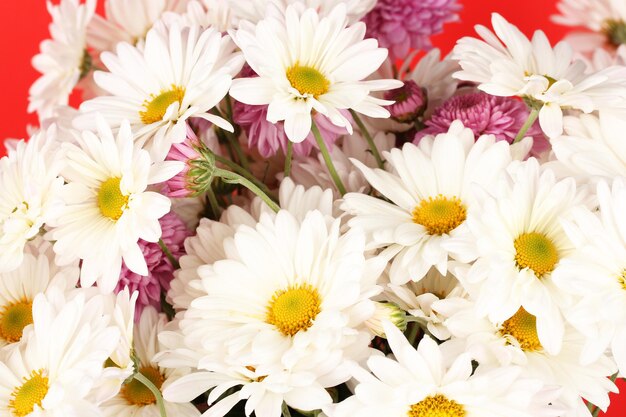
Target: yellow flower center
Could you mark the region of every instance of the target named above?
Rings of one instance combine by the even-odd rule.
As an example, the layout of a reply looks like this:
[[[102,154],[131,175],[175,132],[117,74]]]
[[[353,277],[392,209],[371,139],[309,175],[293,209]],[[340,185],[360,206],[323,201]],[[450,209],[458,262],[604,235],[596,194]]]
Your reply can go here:
[[[441,235],[449,233],[466,220],[466,206],[456,197],[449,198],[439,194],[436,198],[430,197],[421,201],[414,209],[412,213],[412,218],[414,223],[424,226],[430,235]]]
[[[141,120],[146,125],[154,123],[162,120],[168,108],[172,103],[177,102],[181,105],[185,94],[185,89],[176,85],[172,85],[170,90],[164,90],[158,95],[151,94],[150,99],[144,101],[143,106],[144,110],[139,112]]]
[[[321,301],[317,290],[313,287],[307,284],[291,287],[286,290],[278,290],[272,297],[267,307],[266,322],[275,326],[282,333],[286,336],[293,336],[300,331],[305,331],[312,326],[313,322],[320,310]]]
[[[126,400],[129,405],[144,406],[156,403],[156,399],[153,393],[142,383],[135,379],[133,379],[123,386],[120,391],[121,396]],[[165,379],[158,369],[151,367],[142,367],[138,371],[149,380],[160,390]]]
[[[24,383],[19,387],[15,388],[11,395],[8,406],[12,411],[14,416],[21,417],[26,416],[34,411],[35,404],[41,408],[41,404],[49,389],[49,378],[43,375],[44,371],[42,370],[32,372],[29,378],[24,377]]]
[[[520,309],[510,318],[503,323],[500,332],[503,335],[509,335],[513,337],[517,340],[524,351],[537,351],[543,349],[538,337],[536,323],[536,317],[525,310],[524,308],[520,307]]]
[[[516,251],[515,260],[517,265],[520,270],[527,268],[531,269],[539,279],[545,274],[551,272],[554,268],[559,259],[558,252],[553,242],[543,234],[535,232],[521,234],[514,242],[514,246]]]
[[[22,338],[23,329],[28,325],[33,323],[32,310],[32,303],[28,301],[22,301],[6,305],[0,312],[0,337],[10,343],[18,342]]]
[[[411,405],[410,409],[407,413],[408,417],[465,417],[467,413],[462,405],[452,400],[447,399],[444,395],[436,394],[436,395],[427,397],[418,403]]]
[[[301,66],[296,63],[295,65],[287,69],[286,75],[292,87],[299,91],[303,95],[308,94],[313,96],[316,98],[328,92],[330,86],[330,82],[323,74],[313,67],[305,66]]]
[[[98,202],[98,206],[102,215],[112,220],[117,221],[122,215],[128,203],[128,197],[122,193],[120,186],[121,178],[113,177],[103,182],[100,187],[97,198]]]

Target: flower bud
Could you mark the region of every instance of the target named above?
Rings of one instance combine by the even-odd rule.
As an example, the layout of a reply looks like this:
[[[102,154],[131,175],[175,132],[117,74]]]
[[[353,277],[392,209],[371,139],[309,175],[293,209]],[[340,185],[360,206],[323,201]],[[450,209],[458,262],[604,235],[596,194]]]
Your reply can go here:
[[[375,311],[371,318],[366,321],[365,323],[369,330],[375,335],[379,337],[386,338],[382,325],[383,321],[388,321],[397,327],[402,331],[406,331],[407,325],[406,312],[393,302],[375,302]]]

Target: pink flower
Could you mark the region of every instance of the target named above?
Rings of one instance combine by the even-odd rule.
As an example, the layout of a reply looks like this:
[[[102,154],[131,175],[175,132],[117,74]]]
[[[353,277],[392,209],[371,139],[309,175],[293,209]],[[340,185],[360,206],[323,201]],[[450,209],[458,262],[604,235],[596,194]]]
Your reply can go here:
[[[471,129],[476,137],[487,134],[493,134],[497,140],[505,140],[511,144],[528,118],[529,112],[525,104],[513,98],[492,96],[482,92],[476,92],[452,97],[435,110],[430,119],[425,121],[426,128],[417,133],[414,143],[418,143],[421,138],[426,135],[434,135],[447,132],[451,123],[455,120],[460,120],[466,127]],[[534,138],[533,153],[537,153],[546,148],[548,144],[539,126],[536,122],[528,131],[526,135]]]
[[[135,309],[135,319],[139,318],[145,306],[151,305],[161,311],[161,292],[168,292],[173,275],[174,268],[170,261],[158,244],[139,240],[139,244],[148,266],[148,276],[142,276],[130,271],[123,263],[119,281],[115,290],[116,294],[127,286],[131,292],[138,291],[138,298]],[[184,240],[191,235],[182,220],[175,213],[171,212],[160,219],[162,234],[161,238],[165,245],[176,259],[184,254]]]
[[[384,97],[387,100],[393,100],[395,103],[387,107],[393,118],[400,122],[405,123],[412,122],[423,113],[426,108],[427,101],[425,91],[412,80],[406,80],[401,88],[387,92]]]
[[[261,156],[265,158],[275,155],[279,149],[286,154],[288,139],[284,130],[283,122],[279,122],[274,124],[267,120],[267,112],[268,106],[264,105],[259,106],[246,104],[234,101],[234,121],[245,130],[248,140],[248,146],[251,148],[257,148]],[[348,133],[345,128],[337,127],[324,116],[320,114],[313,115],[313,120],[319,129],[322,136],[328,147],[332,149],[332,145],[340,136]],[[313,134],[309,134],[302,143],[294,143],[293,150],[296,155],[307,156],[313,148],[317,149],[317,145]],[[349,113],[345,111],[344,116],[350,118]]]
[[[195,193],[194,186],[194,179],[190,172],[192,162],[201,158],[197,148],[202,145],[192,129],[188,126],[187,131],[187,137],[183,143],[173,143],[165,160],[172,161],[180,161],[185,163],[185,167],[176,175],[165,183],[163,193],[169,197],[176,198],[184,198],[189,197]]]
[[[430,37],[441,32],[445,23],[455,21],[459,19],[456,12],[461,9],[456,0],[379,0],[373,10],[366,15],[363,19],[367,27],[367,36],[376,38],[382,47],[388,48],[392,60],[405,59],[411,49],[426,50],[432,47]]]

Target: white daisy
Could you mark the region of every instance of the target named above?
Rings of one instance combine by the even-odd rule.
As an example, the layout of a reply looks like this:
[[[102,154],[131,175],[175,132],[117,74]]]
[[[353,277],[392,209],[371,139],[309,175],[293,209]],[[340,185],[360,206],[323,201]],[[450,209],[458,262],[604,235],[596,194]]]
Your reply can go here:
[[[106,0],[104,6],[105,16],[95,15],[87,29],[87,37],[89,45],[99,53],[105,51],[113,51],[118,43],[125,42],[134,45],[142,45],[148,32],[164,13],[169,11],[182,13],[188,0]]]
[[[626,143],[623,138],[626,131],[626,121],[623,116],[606,111],[601,111],[599,116],[589,115],[581,115],[577,117],[565,117],[565,133],[551,141],[554,154],[559,163],[564,165],[570,175],[578,177],[584,181],[602,178],[610,180],[617,176],[626,176]]]
[[[591,416],[585,402],[590,402],[606,411],[610,401],[607,393],[616,391],[616,386],[607,378],[617,371],[614,362],[603,354],[586,364],[581,364],[579,358],[584,345],[584,337],[570,326],[566,327],[563,349],[556,355],[552,355],[543,348],[537,332],[536,317],[521,308],[510,318],[503,322],[494,323],[479,315],[475,304],[468,300],[454,300],[454,304],[441,308],[453,312],[444,323],[454,337],[452,342],[459,345],[461,351],[468,352],[481,364],[496,366],[518,365],[523,368],[522,376],[538,379],[557,390],[559,395],[553,405],[564,407],[565,411],[558,415],[565,417]],[[448,303],[447,299],[442,304]]]
[[[354,391],[355,395],[337,405],[325,407],[324,412],[330,417],[358,416],[371,417],[384,415],[391,417],[419,417],[423,416],[468,417],[494,416],[531,417],[548,408],[546,404],[540,407],[536,398],[543,386],[538,380],[520,379],[521,369],[517,367],[484,368],[480,366],[473,373],[472,358],[469,354],[462,354],[455,358],[446,353],[445,344],[441,347],[428,336],[424,337],[416,350],[396,327],[387,323],[385,331],[395,359],[377,355],[370,357],[367,363],[374,375],[364,374],[359,376],[359,382]]]
[[[467,37],[458,41],[453,53],[454,58],[458,59],[462,70],[455,74],[455,78],[479,83],[479,89],[496,96],[518,96],[523,98],[538,115],[541,127],[550,138],[560,135],[563,129],[563,109],[574,109],[589,113],[602,108],[613,107],[626,107],[626,67],[613,66],[588,75],[583,61],[573,60],[573,52],[568,43],[561,42],[552,48],[545,34],[541,31],[536,31],[531,41],[521,32],[498,14],[493,14],[492,19],[495,34],[483,26],[477,26],[477,32],[485,41]]]
[[[34,57],[32,63],[34,68],[43,75],[30,87],[28,112],[37,111],[41,120],[48,117],[57,105],[68,105],[69,96],[80,79],[86,75],[91,68],[91,57],[87,51],[86,36],[86,29],[95,12],[96,0],[86,0],[85,4],[77,0],[62,0],[59,5],[54,5],[49,0],[47,9],[52,17],[52,22],[50,26],[51,39],[43,41],[40,46],[40,53]]]
[[[491,322],[502,322],[511,317],[522,307],[537,318],[537,325],[540,342],[549,353],[557,354],[561,346],[564,328],[561,309],[571,300],[553,284],[552,273],[560,267],[560,261],[572,252],[573,247],[558,220],[569,215],[573,207],[581,203],[581,197],[572,178],[557,181],[552,171],[541,168],[535,159],[531,158],[515,167],[493,188],[492,195],[487,195],[478,210],[469,216],[467,223],[475,239],[474,244],[479,258],[466,273],[456,270],[457,277],[475,299],[482,315],[489,315]]]
[[[221,32],[226,32],[230,29],[233,29],[235,25],[235,16],[228,2],[223,0],[192,0],[188,2],[185,12],[166,12],[163,16],[163,20],[169,23],[175,21],[180,22],[181,26],[191,26],[196,25],[206,28],[213,27]]]
[[[602,32],[609,42],[615,45],[626,43],[626,36],[624,31],[626,28],[626,4],[620,0],[560,0],[556,7],[561,14],[552,16],[553,21],[564,25],[578,27],[585,27],[595,32]]]
[[[350,193],[345,196],[341,209],[354,216],[348,223],[352,227],[358,227],[366,231],[368,239],[368,249],[383,248],[395,255],[390,272],[391,282],[398,285],[422,279],[433,265],[443,274],[447,274],[449,255],[464,262],[471,261],[473,257],[466,250],[448,249],[448,240],[468,235],[465,219],[475,203],[472,187],[477,185],[488,189],[511,161],[510,147],[505,142],[496,142],[495,136],[482,136],[475,142],[472,131],[463,127],[461,122],[456,121],[452,124],[448,133],[422,139],[418,146],[408,143],[401,149],[394,149],[384,154],[391,172],[366,167],[356,159],[351,160],[363,173],[371,185],[390,202],[366,194]]]
[[[68,183],[63,188],[63,197],[66,203],[58,220],[58,227],[50,232],[50,238],[55,241],[54,248],[60,263],[65,264],[81,258],[81,285],[86,288],[97,282],[102,292],[111,292],[116,286],[120,274],[122,258],[130,270],[142,275],[148,275],[147,265],[138,243],[139,238],[149,242],[157,242],[161,234],[159,218],[169,212],[170,202],[168,198],[145,189],[151,184],[160,183],[172,177],[182,168],[181,163],[172,161],[152,164],[147,151],[134,147],[132,134],[128,122],[123,122],[116,138],[102,118],[98,117],[97,127],[98,135],[88,131],[83,132],[82,137],[77,137],[81,147],[69,143],[63,144],[67,167],[62,174]]]
[[[167,322],[165,315],[157,313],[153,307],[149,306],[144,309],[135,329],[134,345],[134,353],[139,365],[138,371],[160,389],[174,371],[170,369],[161,368],[152,360],[162,348],[157,337]],[[137,379],[133,379],[122,386],[117,396],[99,405],[103,417],[132,417],[140,415],[159,415],[159,409],[156,403],[156,399],[150,390]],[[200,413],[195,406],[189,403],[182,404],[167,402],[163,403],[168,416],[193,417],[200,416]]]
[[[375,282],[383,267],[375,261],[366,262],[364,255],[364,235],[355,230],[343,235],[339,233],[340,220],[333,221],[318,211],[309,211],[301,221],[287,211],[281,210],[277,215],[262,215],[257,227],[240,226],[231,241],[224,245],[227,259],[198,268],[204,295],[193,301],[179,323],[185,348],[168,353],[169,364],[187,360],[189,350],[200,357],[194,366],[198,371],[173,383],[164,389],[165,399],[190,401],[199,391],[218,386],[208,401],[216,401],[226,388],[243,385],[242,389],[214,405],[212,409],[215,416],[222,416],[238,401],[247,399],[246,410],[248,414],[253,410],[260,417],[279,417],[283,401],[293,408],[312,411],[333,402],[325,389],[349,380],[353,363],[366,358],[371,337],[364,323],[374,312],[374,304],[369,298],[380,291]]]
[[[626,205],[626,181],[622,178],[617,178],[610,185],[603,181],[598,184],[597,195],[599,202],[599,213],[582,207],[575,211],[572,221],[565,224],[565,230],[577,248],[573,255],[563,261],[561,268],[553,273],[554,282],[559,290],[573,295],[580,301],[570,310],[566,311],[566,318],[582,333],[586,335],[586,345],[581,359],[585,365],[600,356],[609,346],[622,374],[626,373],[626,224],[623,218],[623,212]]]
[[[94,75],[95,83],[112,95],[93,98],[83,103],[80,108],[85,114],[76,118],[75,127],[82,129],[95,129],[95,113],[101,113],[112,128],[118,129],[124,119],[129,119],[138,144],[149,150],[154,160],[163,160],[172,144],[184,141],[186,134],[186,123],[188,119],[197,117],[205,119],[225,129],[232,131],[232,126],[222,118],[207,112],[216,106],[228,92],[232,78],[241,68],[244,61],[240,53],[234,53],[234,46],[228,37],[223,37],[213,28],[203,30],[197,26],[180,28],[176,23],[169,28],[162,23],[148,32],[143,51],[125,42],[117,45],[117,54],[103,52],[101,59],[110,72],[97,71]]]
[[[113,350],[119,335],[117,328],[109,326],[109,317],[104,315],[100,296],[86,300],[84,294],[79,294],[67,301],[61,293],[49,298],[40,293],[33,302],[33,315],[34,325],[25,335],[18,348],[11,350],[6,360],[0,361],[0,414],[9,417],[42,416],[100,416],[96,405],[85,399],[90,387],[99,376],[104,362]]]
[[[364,40],[365,26],[362,22],[346,27],[346,5],[340,4],[332,10],[327,17],[321,17],[312,8],[300,13],[294,5],[288,6],[284,15],[270,13],[256,25],[243,21],[233,38],[242,50],[248,63],[259,77],[238,79],[233,82],[230,92],[235,99],[243,103],[254,105],[269,105],[267,119],[273,123],[284,120],[285,133],[292,142],[302,142],[311,131],[311,112],[314,110],[326,116],[333,124],[345,128],[352,134],[352,124],[339,110],[350,109],[368,116],[383,118],[389,117],[389,112],[381,106],[392,103],[368,95],[373,91],[389,90],[403,86],[398,80],[379,80],[363,81],[381,65],[387,56],[387,50],[378,47],[377,41],[373,39]]]
[[[0,196],[0,273],[16,269],[22,263],[24,247],[27,241],[36,237],[44,226],[54,221],[62,204],[60,194],[64,180],[58,176],[62,165],[56,149],[56,127],[51,127],[33,136],[28,142],[21,141],[16,144],[16,148],[0,160],[0,188],[2,192]]]
[[[47,242],[41,241],[40,245],[30,244],[24,256],[24,260],[17,269],[6,273],[0,273],[0,348],[7,346],[13,346],[21,340],[24,329],[33,322],[32,305],[35,298],[39,293],[44,293],[48,287],[53,285],[58,287],[62,290],[74,287],[78,281],[79,271],[77,264],[59,268],[55,263],[51,245]]]

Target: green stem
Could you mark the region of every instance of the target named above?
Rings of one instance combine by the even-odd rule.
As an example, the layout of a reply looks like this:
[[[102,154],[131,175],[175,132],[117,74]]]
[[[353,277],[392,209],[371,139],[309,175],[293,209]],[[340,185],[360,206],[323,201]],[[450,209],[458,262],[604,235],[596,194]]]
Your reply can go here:
[[[294,143],[289,140],[287,142],[287,150],[285,162],[284,175],[285,177],[289,177],[291,172],[291,168],[293,155],[293,144]]]
[[[252,182],[258,187],[262,189],[266,194],[271,195],[269,188],[252,175],[252,174],[241,166],[230,160],[214,153],[215,162],[216,161],[226,166],[235,172]]]
[[[416,341],[418,333],[420,326],[416,323],[414,321],[410,327],[409,332],[407,336],[407,340],[411,343],[412,346],[416,346]]]
[[[281,208],[265,193],[257,186],[252,182],[246,178],[239,174],[222,169],[216,168],[214,172],[215,176],[221,177],[223,181],[232,184],[236,184],[241,185],[247,188],[252,192],[263,200],[273,211],[277,213]]]
[[[163,241],[162,239],[159,239],[158,243],[161,249],[169,260],[174,268],[174,269],[178,269],[180,268],[180,264],[179,263],[176,259]]]
[[[212,186],[209,186],[206,191],[206,192],[209,202],[213,215],[213,220],[219,220],[219,219],[221,212],[219,204],[216,197],[213,189]]]
[[[246,156],[242,150],[237,136],[233,133],[223,130],[226,136],[229,143],[233,149],[238,158],[239,162],[244,169],[249,170],[249,162]],[[225,119],[232,125],[234,125],[232,120],[229,119],[229,117],[224,117],[217,107],[213,108],[215,114]],[[227,104],[230,104],[229,100]]]
[[[316,140],[318,146],[322,155],[328,170],[337,188],[342,196],[346,194],[346,189],[337,172],[331,158],[327,147],[314,121],[312,121],[312,131]]]
[[[140,373],[135,373],[134,378],[140,382],[150,390],[156,399],[157,404],[160,412],[160,417],[167,417],[167,416],[162,395],[160,391],[150,380]]]
[[[379,168],[384,169],[384,162],[378,149],[377,148],[373,138],[359,116],[354,110],[350,109],[350,113],[357,124],[363,136],[364,136],[375,159]]]
[[[539,112],[536,108],[532,108],[530,113],[526,121],[516,136],[513,142],[513,145],[521,140],[522,140],[527,132],[537,119]]]
[[[291,417],[291,414],[288,407],[286,403],[283,402],[282,409],[282,416],[285,417]]]

